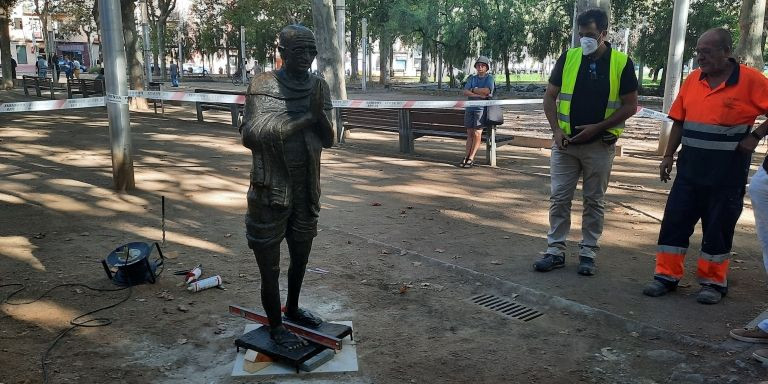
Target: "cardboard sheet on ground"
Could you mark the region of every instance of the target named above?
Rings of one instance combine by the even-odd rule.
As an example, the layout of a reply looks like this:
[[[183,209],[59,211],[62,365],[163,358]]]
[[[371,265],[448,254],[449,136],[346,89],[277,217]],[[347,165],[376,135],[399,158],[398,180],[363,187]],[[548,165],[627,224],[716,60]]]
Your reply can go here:
[[[358,370],[356,346],[349,335],[343,339],[342,349],[336,353],[335,357],[331,360],[310,372],[301,371],[298,375],[303,375],[317,373],[354,372]],[[295,368],[291,366],[277,363],[271,363],[262,369],[252,373],[248,372],[244,369],[246,350],[241,348],[236,357],[232,372],[232,376],[257,376],[280,375],[297,375]],[[246,324],[244,334],[263,326],[259,324]],[[336,321],[335,323],[346,325],[352,327],[352,321]]]

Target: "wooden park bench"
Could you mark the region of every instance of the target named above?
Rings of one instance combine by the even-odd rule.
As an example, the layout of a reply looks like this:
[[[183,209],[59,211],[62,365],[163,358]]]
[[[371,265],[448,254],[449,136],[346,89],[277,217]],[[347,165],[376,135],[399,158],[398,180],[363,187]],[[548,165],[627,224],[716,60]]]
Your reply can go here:
[[[58,90],[63,91],[67,89],[62,86],[57,86],[57,83],[53,83],[52,79],[46,77],[42,78],[37,76],[23,75],[22,78],[22,83],[24,90],[26,96],[30,96],[29,88],[33,88],[37,97],[43,97],[41,91],[42,90],[50,90],[50,99],[55,99],[55,91]]]
[[[148,102],[152,102],[153,104],[155,115],[157,112],[159,102],[161,111],[162,116],[164,116],[164,99],[147,99]],[[148,87],[148,91],[162,91],[163,89],[164,82],[149,82]]]
[[[103,80],[88,79],[84,79],[67,79],[67,90],[68,98],[73,98],[73,95],[77,94],[82,95],[83,98],[88,98],[89,96],[96,95],[105,96],[105,86]]]
[[[208,110],[218,110],[232,113],[231,114],[232,124],[233,127],[237,127],[239,118],[243,113],[244,105],[240,104],[232,103],[197,102],[196,103],[197,120],[203,123],[203,111]],[[205,93],[229,95],[245,95],[245,92],[205,89],[195,89],[194,93]]]
[[[464,109],[353,109],[341,109],[341,119],[345,130],[358,129],[369,129],[392,132],[398,132],[400,148],[401,153],[413,153],[415,139],[426,136],[456,138],[466,140],[467,136],[464,126]],[[482,139],[486,144],[486,158],[489,165],[496,166],[496,150],[499,145],[508,144],[515,137],[507,135],[498,135],[496,126],[490,126],[483,130]]]

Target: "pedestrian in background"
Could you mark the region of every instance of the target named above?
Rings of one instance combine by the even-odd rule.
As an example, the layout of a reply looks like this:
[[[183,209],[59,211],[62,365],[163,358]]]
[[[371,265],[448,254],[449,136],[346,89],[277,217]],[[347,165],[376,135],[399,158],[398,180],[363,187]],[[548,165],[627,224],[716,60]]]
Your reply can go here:
[[[493,77],[489,72],[490,66],[490,60],[484,56],[479,56],[473,65],[477,72],[476,75],[471,75],[465,84],[463,94],[468,97],[468,100],[484,100],[492,98],[495,91],[495,83]],[[483,122],[484,107],[465,107],[464,127],[467,129],[467,137],[465,157],[459,165],[461,167],[466,168],[474,166],[474,158],[481,144],[483,130],[485,126]]]
[[[615,143],[623,131],[625,121],[636,112],[638,86],[633,63],[626,54],[613,49],[606,40],[608,33],[608,18],[605,12],[599,9],[590,9],[579,15],[577,21],[581,46],[567,51],[559,58],[550,77],[543,103],[545,115],[553,132],[554,141],[550,161],[551,190],[549,216],[550,229],[547,235],[547,248],[543,257],[532,265],[536,271],[545,272],[565,266],[566,242],[570,230],[572,201],[579,179],[583,176],[583,190],[582,239],[579,244],[579,266],[577,271],[580,275],[589,276],[596,274],[595,258],[599,249],[598,241],[603,232],[605,196],[615,154]]]
[[[170,66],[170,75],[171,79],[172,87],[179,87],[179,66],[172,59]]]
[[[79,61],[75,58],[72,62],[73,72],[75,78],[79,79],[80,77],[81,69],[81,65]]]
[[[48,65],[44,57],[45,56],[39,55],[36,64],[39,79],[40,78],[45,78],[47,74],[47,69]]]
[[[732,38],[728,29],[716,28],[703,33],[697,42],[696,51],[699,68],[689,74],[669,112],[669,116],[674,122],[660,167],[660,179],[665,182],[669,180],[677,148],[683,143],[677,161],[677,173],[668,197],[659,235],[653,281],[644,288],[643,293],[648,296],[658,297],[675,290],[684,273],[684,260],[697,222],[701,219],[703,235],[697,266],[698,281],[701,287],[695,299],[701,304],[717,304],[728,291],[727,275],[735,227],[742,210],[751,154],[764,132],[749,132],[757,117],[768,113],[768,79],[761,73],[747,66],[738,64],[732,57]]]

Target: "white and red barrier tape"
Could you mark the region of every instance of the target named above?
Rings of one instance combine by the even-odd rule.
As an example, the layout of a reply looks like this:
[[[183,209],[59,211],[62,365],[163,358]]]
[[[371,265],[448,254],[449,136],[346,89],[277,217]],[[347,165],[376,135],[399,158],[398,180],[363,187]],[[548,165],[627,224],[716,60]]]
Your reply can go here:
[[[152,99],[176,101],[239,104],[245,104],[245,95],[236,95],[158,91],[142,91],[130,90],[128,96],[109,95],[105,97],[57,100],[6,103],[0,104],[0,113],[57,110],[106,106],[106,102],[127,104],[127,97],[144,97]],[[469,101],[465,100],[451,101],[387,101],[365,100],[332,100],[334,108],[378,109],[432,109],[478,107],[496,105],[500,106],[509,105],[542,104],[542,99],[508,99],[504,100],[483,100]],[[639,106],[635,117],[648,118],[656,120],[669,120],[666,114]]]

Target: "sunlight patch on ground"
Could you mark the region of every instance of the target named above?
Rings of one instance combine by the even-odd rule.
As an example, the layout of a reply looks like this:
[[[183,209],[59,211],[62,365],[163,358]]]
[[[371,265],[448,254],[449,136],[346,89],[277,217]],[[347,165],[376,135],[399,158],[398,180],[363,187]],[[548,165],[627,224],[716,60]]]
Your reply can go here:
[[[69,324],[69,321],[79,315],[79,313],[49,300],[42,300],[34,303],[16,306],[7,304],[2,307],[4,312],[16,320],[37,325],[38,326],[49,331],[56,331]]]
[[[0,193],[0,202],[3,202],[11,204],[24,204],[25,202],[26,201],[16,196]]]
[[[170,243],[174,243],[185,246],[197,248],[217,253],[230,255],[232,254],[231,250],[222,246],[203,239],[201,239],[177,232],[170,231],[166,231],[166,241]],[[130,232],[148,239],[156,239],[160,238],[160,229],[156,227],[142,227],[128,223],[124,223],[120,224],[116,224],[115,227],[125,231]]]
[[[37,249],[37,247],[30,243],[29,239],[21,236],[4,236],[0,238],[0,256],[4,256],[29,265],[36,270],[41,271],[45,271],[44,265],[33,255],[33,251]]]

